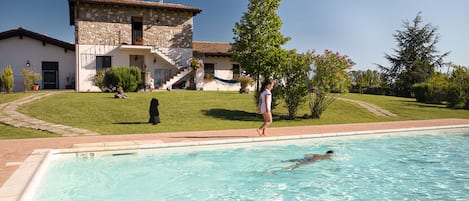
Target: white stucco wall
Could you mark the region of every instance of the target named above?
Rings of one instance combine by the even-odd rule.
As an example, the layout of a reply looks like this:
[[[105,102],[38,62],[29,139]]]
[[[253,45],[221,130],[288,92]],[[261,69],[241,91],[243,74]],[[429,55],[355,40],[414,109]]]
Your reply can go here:
[[[21,71],[28,61],[29,61],[31,69],[42,75],[42,62],[58,62],[59,66],[58,70],[59,76],[58,80],[60,89],[64,89],[67,84],[67,76],[75,76],[75,52],[69,50],[65,51],[65,49],[48,43],[44,46],[42,41],[41,41],[25,36],[21,40],[20,37],[13,37],[0,40],[0,71],[7,65],[11,65],[13,69],[15,82],[14,91],[24,91],[23,82],[23,78]],[[42,81],[39,81],[40,86],[42,87]]]
[[[231,61],[231,58],[227,57],[206,57],[203,59],[203,63],[209,63],[214,64],[214,71],[216,77],[227,80],[233,80],[233,70],[232,70],[234,62]],[[216,91],[239,91],[241,87],[239,83],[232,83],[234,84],[223,82],[218,80],[214,80],[209,82],[203,80],[203,72],[200,77],[198,75],[196,84],[198,89],[202,88],[203,90]],[[250,86],[250,91],[254,90],[254,86]]]
[[[167,61],[155,53],[151,53],[151,46],[135,46],[131,48],[120,48],[119,46],[99,45],[76,45],[77,55],[78,60],[77,64],[79,73],[77,77],[78,82],[77,91],[100,91],[100,89],[93,84],[92,79],[96,73],[96,56],[111,56],[111,66],[130,66],[130,55],[142,55],[144,58],[144,62],[147,66],[147,71],[151,72],[152,78],[155,78],[155,69],[168,69],[176,73],[178,69]],[[174,56],[178,55],[182,59],[188,60],[189,56],[192,52],[190,49],[186,50],[180,48],[171,50],[167,50]]]

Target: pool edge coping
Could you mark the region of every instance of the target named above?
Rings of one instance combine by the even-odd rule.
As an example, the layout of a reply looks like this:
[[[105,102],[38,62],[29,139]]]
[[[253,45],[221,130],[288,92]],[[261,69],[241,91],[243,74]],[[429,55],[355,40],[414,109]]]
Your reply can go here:
[[[104,152],[121,151],[147,149],[176,148],[204,146],[228,144],[254,143],[257,142],[269,142],[287,140],[295,140],[334,137],[338,137],[380,134],[392,132],[405,132],[444,129],[469,128],[469,124],[461,124],[457,125],[436,126],[428,127],[416,127],[391,129],[360,131],[338,132],[310,134],[285,136],[259,137],[242,138],[225,140],[208,140],[204,141],[176,142],[166,143],[161,141],[149,140],[126,141],[114,142],[74,144],[74,147],[66,149],[37,149],[32,152],[19,167],[7,180],[0,188],[0,201],[13,201],[22,200],[29,195],[26,195],[27,189],[33,181],[37,173],[43,165],[42,165],[51,154],[65,154],[89,152]]]

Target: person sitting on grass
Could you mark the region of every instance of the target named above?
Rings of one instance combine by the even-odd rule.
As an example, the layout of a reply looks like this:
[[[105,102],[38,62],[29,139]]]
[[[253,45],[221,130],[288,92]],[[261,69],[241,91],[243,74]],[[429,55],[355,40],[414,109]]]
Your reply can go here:
[[[299,159],[293,159],[281,161],[282,162],[296,162],[296,164],[283,168],[283,170],[290,171],[291,171],[296,168],[306,165],[314,163],[317,161],[329,159],[327,160],[331,160],[334,153],[331,149],[324,154],[305,154],[303,158]]]

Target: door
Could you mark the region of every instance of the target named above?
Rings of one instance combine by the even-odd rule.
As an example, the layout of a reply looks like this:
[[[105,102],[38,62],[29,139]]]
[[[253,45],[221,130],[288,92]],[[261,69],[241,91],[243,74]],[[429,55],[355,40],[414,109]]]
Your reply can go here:
[[[161,86],[171,78],[171,70],[169,69],[155,69],[154,82],[155,87],[159,87]]]
[[[57,89],[59,88],[58,75],[58,69],[59,63],[57,62],[42,62],[42,73],[43,85],[43,89]]]

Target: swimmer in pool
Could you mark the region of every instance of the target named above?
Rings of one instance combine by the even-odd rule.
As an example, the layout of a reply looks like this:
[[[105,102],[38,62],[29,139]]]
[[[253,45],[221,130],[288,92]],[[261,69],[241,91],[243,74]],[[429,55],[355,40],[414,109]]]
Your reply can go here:
[[[324,154],[305,154],[303,158],[299,159],[293,159],[281,161],[282,162],[296,162],[296,164],[283,168],[284,170],[288,171],[292,171],[292,170],[301,166],[302,166],[314,163],[321,160],[327,160],[325,159],[331,160],[334,153],[331,149]]]

